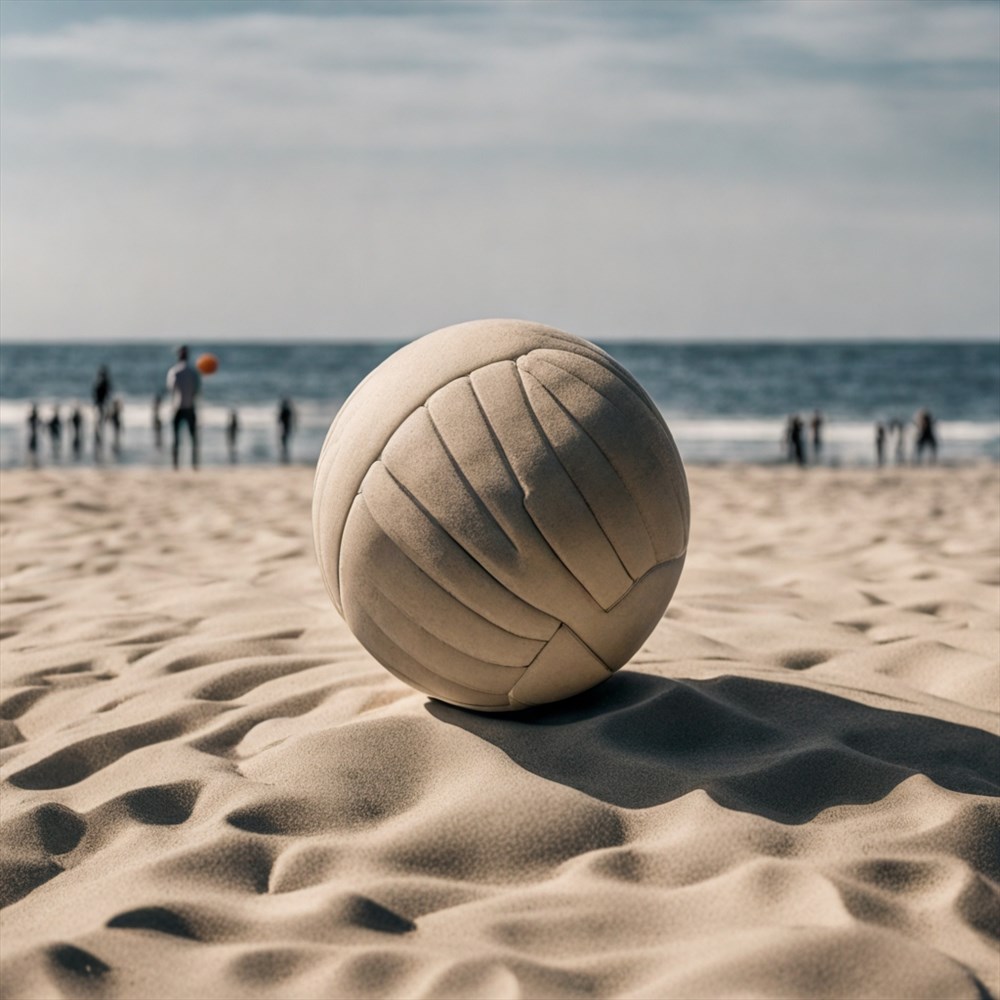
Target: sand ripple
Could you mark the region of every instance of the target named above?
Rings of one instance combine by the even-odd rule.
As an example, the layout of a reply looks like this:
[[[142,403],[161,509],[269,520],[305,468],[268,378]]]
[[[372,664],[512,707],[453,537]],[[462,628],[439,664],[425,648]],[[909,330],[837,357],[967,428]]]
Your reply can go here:
[[[995,469],[890,473],[743,469],[694,471],[692,556],[671,610],[631,666],[602,687],[552,709],[501,717],[476,715],[424,699],[390,677],[363,652],[328,606],[309,547],[310,473],[296,470],[218,470],[172,477],[150,471],[5,474],[2,520],[2,912],[4,997],[935,997],[997,997],[1000,936],[1000,742],[997,738],[998,486]]]

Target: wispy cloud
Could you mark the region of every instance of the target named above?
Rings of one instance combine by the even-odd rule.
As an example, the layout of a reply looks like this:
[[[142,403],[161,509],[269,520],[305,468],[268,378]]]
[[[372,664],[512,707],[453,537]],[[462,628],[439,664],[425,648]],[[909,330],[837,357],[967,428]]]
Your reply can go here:
[[[249,8],[226,16],[91,19],[3,37],[4,323],[12,335],[65,335],[71,316],[85,333],[138,334],[198,325],[232,335],[278,332],[407,335],[436,323],[500,310],[526,312],[592,334],[822,335],[921,334],[987,334],[996,328],[998,114],[997,5],[987,3],[879,2],[720,3],[706,4],[486,4],[377,7]]]
[[[257,14],[200,21],[149,22],[113,19],[77,25],[49,35],[14,35],[2,43],[7,65],[82,68],[119,78],[114,92],[67,91],[45,119],[9,108],[8,129],[35,126],[57,136],[153,146],[235,142],[267,147],[424,149],[526,142],[561,145],[593,144],[604,129],[614,135],[676,122],[806,125],[827,102],[839,113],[906,113],[905,100],[892,107],[892,96],[955,97],[940,71],[951,72],[967,109],[981,113],[996,109],[997,8],[992,4],[866,3],[810,1],[793,4],[705,4],[706,13],[659,24],[652,30],[614,31],[586,5],[528,6],[511,4],[410,18]],[[901,64],[911,71],[901,80],[890,75]]]

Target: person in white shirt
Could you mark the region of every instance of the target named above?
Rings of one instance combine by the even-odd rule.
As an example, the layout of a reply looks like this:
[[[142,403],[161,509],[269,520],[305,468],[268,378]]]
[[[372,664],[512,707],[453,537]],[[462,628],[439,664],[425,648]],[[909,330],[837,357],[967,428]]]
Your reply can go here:
[[[192,448],[192,468],[198,468],[198,449],[196,403],[201,383],[200,376],[196,368],[188,362],[188,346],[181,346],[177,351],[178,362],[167,372],[166,385],[171,395],[171,400],[173,407],[173,438],[172,455],[174,468],[179,468],[179,449],[182,424],[186,424],[190,433]]]

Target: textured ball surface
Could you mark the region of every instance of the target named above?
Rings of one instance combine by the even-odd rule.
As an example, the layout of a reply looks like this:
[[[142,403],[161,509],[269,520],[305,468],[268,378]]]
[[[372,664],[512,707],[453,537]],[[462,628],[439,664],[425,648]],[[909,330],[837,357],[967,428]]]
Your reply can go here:
[[[495,712],[542,704],[581,692],[606,679],[638,650],[662,616],[679,579],[688,539],[689,497],[681,459],[659,411],[631,375],[595,345],[550,328],[522,321],[490,320],[456,325],[428,335],[397,351],[354,390],[330,427],[317,467],[313,503],[314,540],[323,578],[333,602],[361,643],[392,673],[427,695],[464,707]]]

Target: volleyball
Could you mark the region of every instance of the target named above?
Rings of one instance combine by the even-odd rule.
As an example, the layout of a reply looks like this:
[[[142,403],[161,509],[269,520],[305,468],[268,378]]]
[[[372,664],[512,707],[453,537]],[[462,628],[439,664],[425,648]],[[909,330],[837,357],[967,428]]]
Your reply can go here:
[[[312,513],[315,546],[323,580],[333,603],[364,647],[395,676],[436,700],[492,713],[544,704],[579,693],[603,681],[633,656],[661,619],[678,583],[686,554],[690,517],[689,496],[681,458],[660,412],[635,379],[601,348],[553,328],[517,320],[484,320],[452,326],[426,335],[396,352],[366,377],[347,400],[330,426],[316,470]]]
[[[219,364],[217,357],[213,354],[207,353],[199,356],[196,362],[196,366],[199,372],[205,375],[212,375],[218,370]]]

